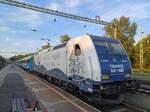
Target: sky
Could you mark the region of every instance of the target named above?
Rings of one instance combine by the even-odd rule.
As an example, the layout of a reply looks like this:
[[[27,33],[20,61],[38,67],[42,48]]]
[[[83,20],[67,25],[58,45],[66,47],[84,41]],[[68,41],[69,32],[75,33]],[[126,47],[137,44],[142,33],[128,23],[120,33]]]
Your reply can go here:
[[[65,34],[69,34],[73,38],[87,33],[97,35],[103,35],[104,33],[103,26],[69,19],[47,14],[36,12],[29,10],[15,7],[6,5],[0,4],[0,55],[3,55],[5,57],[9,57],[15,54],[10,53],[1,53],[4,52],[23,52],[27,53],[36,52],[44,43],[43,39],[50,39],[50,43],[53,45],[59,44],[59,36]],[[142,25],[143,27],[144,36],[150,33],[149,28],[150,30],[150,0],[17,0],[27,3],[47,8],[60,11],[77,15],[84,16],[92,18],[96,18],[94,17],[99,15],[101,20],[111,22],[115,18],[119,18],[120,16],[124,16],[129,17],[131,22],[136,22],[138,26],[137,33],[135,37],[136,43],[139,39],[139,26]],[[31,31],[35,29],[38,31]],[[53,20],[56,19],[56,22]]]

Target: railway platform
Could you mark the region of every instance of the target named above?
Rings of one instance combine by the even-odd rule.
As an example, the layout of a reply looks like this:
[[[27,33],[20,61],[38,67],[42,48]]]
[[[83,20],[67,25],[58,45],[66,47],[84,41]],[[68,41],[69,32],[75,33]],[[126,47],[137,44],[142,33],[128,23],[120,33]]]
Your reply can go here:
[[[14,66],[9,65],[0,71],[0,102],[0,112],[31,112],[29,111],[34,110],[33,107],[34,109],[33,104],[31,107],[31,103],[32,103],[37,100],[35,100],[34,101],[33,96],[26,85],[25,84],[22,78],[16,71],[14,67]],[[29,101],[29,96],[31,100],[32,98],[32,101]]]
[[[12,102],[13,96],[14,94],[19,97],[24,98],[28,97],[28,93],[29,94],[35,95],[34,96],[39,103],[39,107],[40,105],[41,112],[100,112],[99,110],[87,104],[79,99],[75,97],[63,90],[58,87],[43,80],[33,75],[14,65],[13,66],[9,65],[8,65],[0,71],[0,112],[11,112],[12,110]]]

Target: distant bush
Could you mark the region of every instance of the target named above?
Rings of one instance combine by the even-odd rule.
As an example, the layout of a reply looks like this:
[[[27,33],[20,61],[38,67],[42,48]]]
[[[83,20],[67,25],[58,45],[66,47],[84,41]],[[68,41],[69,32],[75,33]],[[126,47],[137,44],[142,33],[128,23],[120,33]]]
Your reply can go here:
[[[144,69],[143,72],[148,73],[150,73],[150,69]],[[140,72],[140,69],[132,69],[134,73],[135,72]]]
[[[4,67],[6,64],[6,59],[1,56],[0,57],[0,69]]]

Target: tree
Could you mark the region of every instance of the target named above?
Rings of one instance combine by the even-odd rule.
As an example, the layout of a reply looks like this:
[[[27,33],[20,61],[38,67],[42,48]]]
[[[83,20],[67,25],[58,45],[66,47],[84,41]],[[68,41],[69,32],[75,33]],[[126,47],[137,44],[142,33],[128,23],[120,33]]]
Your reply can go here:
[[[134,36],[136,35],[137,25],[135,22],[131,23],[130,22],[129,17],[125,17],[124,16],[120,17],[117,21],[117,19],[114,19],[112,22],[113,25],[117,25],[117,39],[119,39],[123,45],[125,49],[126,50],[129,57],[132,63],[132,65],[135,61],[133,56],[134,56],[135,49],[134,44],[135,40],[134,42]],[[107,25],[106,25],[104,29],[105,29],[105,35],[109,36],[110,37],[114,38],[114,30],[115,30],[113,26]]]
[[[143,67],[146,68],[150,69],[150,34],[148,35],[142,40],[143,44]],[[135,62],[134,66],[135,68],[139,68],[140,66],[140,60],[139,62],[140,58],[140,42],[142,41],[139,41],[136,45],[134,59],[135,57]]]
[[[4,59],[1,55],[0,58],[0,69],[5,66],[6,62],[5,57]]]
[[[11,57],[10,60],[15,62],[16,61],[24,58],[30,56],[34,54],[32,53],[26,53],[28,54],[20,55],[16,55]]]
[[[67,34],[65,34],[60,37],[60,41],[63,43],[69,41],[71,39],[69,35]]]

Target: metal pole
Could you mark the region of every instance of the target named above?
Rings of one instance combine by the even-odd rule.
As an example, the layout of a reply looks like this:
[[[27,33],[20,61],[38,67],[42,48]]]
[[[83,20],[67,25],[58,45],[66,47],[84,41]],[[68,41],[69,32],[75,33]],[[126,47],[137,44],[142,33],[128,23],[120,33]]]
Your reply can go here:
[[[114,26],[114,38],[117,39],[117,26]]]
[[[140,71],[143,72],[143,36],[142,25],[140,25]]]

